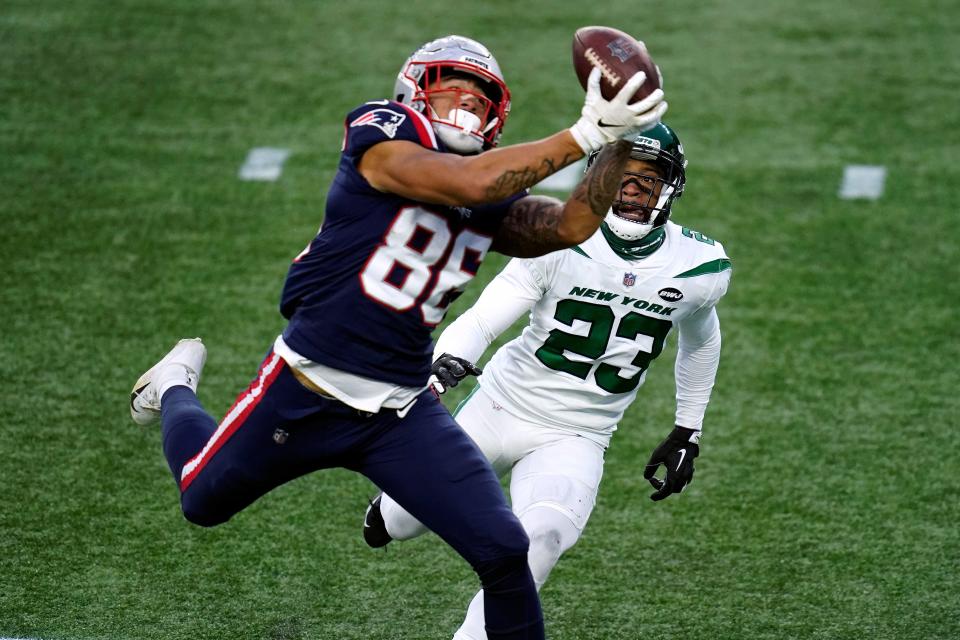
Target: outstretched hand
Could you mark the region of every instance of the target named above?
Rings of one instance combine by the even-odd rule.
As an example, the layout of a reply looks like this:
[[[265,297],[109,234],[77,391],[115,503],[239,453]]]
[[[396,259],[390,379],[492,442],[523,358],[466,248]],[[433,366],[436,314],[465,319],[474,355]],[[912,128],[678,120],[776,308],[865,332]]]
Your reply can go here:
[[[570,129],[571,134],[586,154],[599,149],[605,144],[629,137],[659,123],[668,106],[661,89],[657,89],[641,100],[633,103],[628,102],[646,79],[646,73],[640,70],[628,80],[613,99],[608,101],[602,97],[600,88],[601,72],[595,66],[588,79],[586,96],[580,119]]]

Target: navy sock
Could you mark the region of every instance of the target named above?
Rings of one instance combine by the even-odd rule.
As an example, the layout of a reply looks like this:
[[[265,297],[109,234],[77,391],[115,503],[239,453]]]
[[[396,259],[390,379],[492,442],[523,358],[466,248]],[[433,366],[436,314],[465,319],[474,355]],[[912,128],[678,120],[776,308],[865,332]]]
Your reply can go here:
[[[163,451],[175,480],[179,487],[181,471],[184,465],[203,448],[217,428],[216,420],[207,414],[194,392],[188,386],[175,386],[168,389],[161,399],[161,416]]]

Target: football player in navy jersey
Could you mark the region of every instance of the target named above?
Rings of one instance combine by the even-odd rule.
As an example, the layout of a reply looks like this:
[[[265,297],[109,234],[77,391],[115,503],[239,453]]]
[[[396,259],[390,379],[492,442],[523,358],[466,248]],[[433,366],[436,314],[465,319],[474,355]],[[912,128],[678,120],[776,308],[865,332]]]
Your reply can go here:
[[[219,423],[206,413],[195,394],[207,353],[200,339],[184,339],[138,380],[131,395],[131,414],[138,425],[161,421],[164,454],[180,490],[182,509],[187,520],[206,527],[223,523],[270,490],[305,473],[340,466],[364,474],[465,558],[478,574],[483,589],[487,632],[490,639],[543,638],[543,624],[538,597],[527,563],[527,536],[505,501],[499,482],[481,453],[427,387],[432,358],[431,332],[491,249],[512,256],[535,256],[582,243],[600,226],[616,193],[632,145],[622,139],[658,123],[667,106],[660,89],[635,104],[628,102],[645,77],[638,72],[611,101],[600,96],[600,71],[592,73],[580,119],[571,127],[538,141],[495,149],[510,108],[510,94],[496,60],[482,44],[459,36],[448,36],[423,45],[409,57],[398,75],[392,100],[369,101],[347,114],[340,165],[328,192],[323,226],[304,251],[291,263],[279,309],[288,322],[250,384]],[[567,202],[527,194],[528,187],[597,149],[600,154]]]

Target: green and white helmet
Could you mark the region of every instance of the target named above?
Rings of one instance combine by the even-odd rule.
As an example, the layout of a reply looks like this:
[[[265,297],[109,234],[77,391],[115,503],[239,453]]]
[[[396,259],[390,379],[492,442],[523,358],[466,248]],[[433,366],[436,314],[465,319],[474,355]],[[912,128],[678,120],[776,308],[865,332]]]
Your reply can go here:
[[[624,202],[622,188],[605,218],[604,223],[614,235],[625,241],[638,241],[655,229],[665,225],[670,215],[672,203],[683,194],[685,182],[685,171],[687,163],[681,142],[674,131],[664,123],[660,123],[652,128],[637,135],[633,142],[630,158],[653,162],[660,170],[661,176],[655,181],[662,183],[659,196],[654,203],[655,188],[651,193],[646,203]],[[650,177],[625,170],[621,184],[626,184],[632,179],[638,181],[649,181]],[[641,211],[645,213],[640,220],[627,219],[617,213]],[[590,159],[591,164],[597,154],[593,154]]]

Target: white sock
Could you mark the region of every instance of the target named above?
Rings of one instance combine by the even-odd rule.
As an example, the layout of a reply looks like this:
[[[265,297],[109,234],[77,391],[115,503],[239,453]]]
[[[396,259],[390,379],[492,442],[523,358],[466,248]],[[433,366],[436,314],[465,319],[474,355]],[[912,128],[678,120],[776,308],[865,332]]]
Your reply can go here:
[[[545,507],[534,507],[520,516],[521,522],[530,539],[528,561],[537,590],[540,590],[562,553],[572,547],[580,536],[581,532],[570,519],[554,509]],[[453,637],[453,640],[487,640],[483,603],[483,591],[481,590],[471,599],[464,621]]]
[[[453,640],[487,640],[487,636],[485,630],[485,621],[483,601],[483,592],[481,589],[474,597],[469,604],[466,616],[461,626],[454,634]]]
[[[382,498],[380,508],[387,532],[394,540],[407,540],[425,533],[429,530],[385,493]]]
[[[198,379],[197,374],[184,365],[179,363],[172,363],[161,368],[158,372],[154,382],[157,388],[158,396],[158,400],[162,398],[166,391],[175,386],[188,386],[192,391],[196,392]]]

